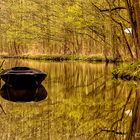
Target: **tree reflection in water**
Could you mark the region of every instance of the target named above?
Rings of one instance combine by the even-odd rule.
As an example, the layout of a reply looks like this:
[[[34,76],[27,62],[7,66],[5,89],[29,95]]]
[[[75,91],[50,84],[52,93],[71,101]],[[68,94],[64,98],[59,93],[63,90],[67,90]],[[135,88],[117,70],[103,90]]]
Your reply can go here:
[[[131,140],[136,139],[135,134],[139,133],[139,91],[138,87],[139,83],[132,81],[131,82],[118,80],[113,80],[111,76],[111,72],[113,68],[113,65],[82,63],[69,62],[67,63],[62,63],[30,61],[19,61],[13,64],[14,60],[10,61],[9,59],[11,67],[18,65],[24,65],[37,68],[48,73],[48,77],[43,83],[48,93],[47,99],[40,102],[17,104],[19,103],[9,102],[0,97],[0,103],[6,113],[6,115],[0,110],[1,115],[0,118],[0,127],[1,125],[0,134],[1,140],[21,139],[48,140]]]

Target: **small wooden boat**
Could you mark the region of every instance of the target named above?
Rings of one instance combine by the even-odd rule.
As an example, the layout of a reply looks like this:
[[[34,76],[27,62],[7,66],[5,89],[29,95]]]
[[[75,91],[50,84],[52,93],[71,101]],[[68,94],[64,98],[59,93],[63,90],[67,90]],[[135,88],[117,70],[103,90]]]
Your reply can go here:
[[[46,73],[42,72],[39,70],[27,67],[13,67],[13,68],[5,70],[0,73],[0,76],[4,82],[8,85],[15,87],[29,87],[36,86],[40,85],[43,80],[45,79],[46,75]]]

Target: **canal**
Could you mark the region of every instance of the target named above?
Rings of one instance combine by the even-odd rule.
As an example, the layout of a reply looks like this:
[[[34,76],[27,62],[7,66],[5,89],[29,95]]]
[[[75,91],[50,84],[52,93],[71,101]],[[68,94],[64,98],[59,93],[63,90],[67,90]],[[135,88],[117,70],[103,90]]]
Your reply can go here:
[[[26,66],[35,68],[47,73],[47,77],[42,83],[43,90],[40,92],[45,92],[46,96],[41,100],[37,100],[29,102],[14,102],[0,96],[0,103],[2,107],[0,109],[0,139],[3,140],[104,140],[121,140],[136,139],[140,136],[138,123],[139,119],[137,119],[139,111],[139,89],[138,82],[132,81],[131,82],[119,80],[112,79],[111,73],[114,67],[113,64],[98,63],[76,62],[57,62],[29,60],[6,59],[3,67],[5,69],[10,68],[16,66]],[[1,81],[1,89],[3,86],[5,82]]]

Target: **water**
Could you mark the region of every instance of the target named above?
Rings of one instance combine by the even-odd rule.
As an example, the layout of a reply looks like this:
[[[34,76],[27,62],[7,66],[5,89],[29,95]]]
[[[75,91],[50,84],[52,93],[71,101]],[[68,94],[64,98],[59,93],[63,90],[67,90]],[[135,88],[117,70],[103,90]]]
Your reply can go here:
[[[133,136],[139,137],[139,118],[136,122],[132,121],[137,117],[139,112],[138,109],[139,101],[137,97],[139,96],[139,89],[136,82],[130,82],[112,79],[111,72],[114,66],[111,64],[107,65],[103,63],[101,64],[96,64],[81,62],[52,62],[34,61],[28,60],[6,59],[3,68],[8,68],[16,66],[27,66],[39,69],[47,73],[47,77],[42,84],[47,92],[47,97],[40,101],[36,102],[12,102],[0,97],[0,103],[2,107],[0,107],[0,139],[3,140],[104,140],[120,140],[131,139],[135,137]],[[1,82],[1,87],[5,83]]]

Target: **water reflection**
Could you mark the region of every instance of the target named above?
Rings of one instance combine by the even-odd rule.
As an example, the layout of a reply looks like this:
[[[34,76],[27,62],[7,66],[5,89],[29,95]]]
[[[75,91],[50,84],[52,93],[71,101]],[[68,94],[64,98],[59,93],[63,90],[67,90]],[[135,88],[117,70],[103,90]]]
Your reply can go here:
[[[0,110],[1,115],[0,118],[0,127],[1,125],[0,134],[1,140],[21,139],[48,140],[125,140],[129,140],[133,139],[135,132],[139,132],[138,129],[139,121],[133,121],[140,116],[137,110],[140,110],[138,107],[139,99],[139,94],[137,89],[139,84],[134,82],[130,82],[118,80],[112,80],[111,72],[113,68],[113,65],[98,64],[70,62],[57,63],[55,62],[30,61],[24,60],[13,60],[8,59],[4,64],[4,68],[7,68],[15,66],[27,66],[36,68],[48,73],[48,77],[42,83],[47,90],[48,94],[48,98],[42,102],[38,102],[34,104],[20,104],[9,102],[3,101],[0,97],[0,103],[6,113],[6,115]]]
[[[35,86],[30,88],[30,87],[25,88],[24,86],[24,88],[16,87],[9,87],[11,86],[4,84],[6,85],[3,85],[0,91],[1,96],[6,99],[10,101],[19,102],[17,101],[23,102],[36,101],[34,102],[40,101],[46,98],[47,96],[47,92],[45,88],[43,88],[45,87],[41,85],[37,87]]]

